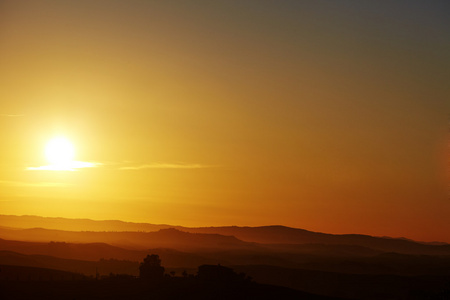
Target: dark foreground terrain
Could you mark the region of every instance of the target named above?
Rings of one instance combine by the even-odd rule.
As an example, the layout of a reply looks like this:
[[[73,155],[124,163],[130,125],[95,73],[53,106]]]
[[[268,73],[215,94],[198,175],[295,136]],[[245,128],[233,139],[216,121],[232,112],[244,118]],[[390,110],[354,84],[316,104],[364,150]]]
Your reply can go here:
[[[450,299],[450,278],[437,276],[421,277],[413,277],[345,274],[289,269],[281,269],[265,266],[242,267],[236,266],[235,271],[247,271],[257,282],[252,281],[252,277],[242,277],[246,274],[231,272],[236,277],[208,278],[187,274],[181,277],[167,275],[159,279],[141,279],[134,276],[124,274],[120,275],[112,274],[96,279],[75,273],[50,269],[18,266],[0,265],[0,300],[27,299],[185,299],[319,299],[398,299],[413,300],[424,299],[437,300]],[[278,278],[277,282],[264,279],[264,274],[270,274]],[[232,270],[221,266],[208,266],[216,270]]]
[[[312,299],[316,300],[337,299],[310,294],[292,289],[250,282],[242,283],[235,283],[203,282],[195,279],[173,278],[167,278],[160,282],[150,282],[138,279],[111,280],[57,281],[0,281],[0,299],[74,299],[170,299],[290,299]]]

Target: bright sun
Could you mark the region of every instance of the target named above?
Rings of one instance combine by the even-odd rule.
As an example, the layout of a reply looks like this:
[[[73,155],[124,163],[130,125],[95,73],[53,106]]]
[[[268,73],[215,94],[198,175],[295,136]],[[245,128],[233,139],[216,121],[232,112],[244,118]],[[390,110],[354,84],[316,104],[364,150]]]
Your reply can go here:
[[[75,171],[82,168],[92,168],[101,165],[101,163],[94,162],[78,161],[74,160],[75,152],[74,146],[67,138],[60,136],[61,137],[56,137],[48,141],[45,147],[45,155],[48,161],[49,161],[49,165],[40,166],[36,167],[27,167],[27,170],[35,170],[58,171]]]
[[[50,140],[46,145],[45,150],[46,158],[53,166],[57,166],[61,167],[68,166],[73,162],[74,154],[74,148],[71,142],[67,139],[63,137],[57,137]]]

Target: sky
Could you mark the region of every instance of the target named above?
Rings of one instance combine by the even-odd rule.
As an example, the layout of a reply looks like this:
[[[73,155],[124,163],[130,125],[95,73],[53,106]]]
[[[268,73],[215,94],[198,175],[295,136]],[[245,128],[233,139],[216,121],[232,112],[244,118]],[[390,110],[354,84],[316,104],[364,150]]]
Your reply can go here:
[[[446,1],[263,1],[149,1],[85,0],[77,1],[0,1],[0,213],[5,214],[76,218],[107,219],[191,226],[239,225],[243,226],[282,225],[330,233],[356,233],[450,242],[450,157],[449,113],[450,109],[450,4]],[[47,144],[53,137],[64,137],[74,146],[73,168],[53,169],[45,154]]]

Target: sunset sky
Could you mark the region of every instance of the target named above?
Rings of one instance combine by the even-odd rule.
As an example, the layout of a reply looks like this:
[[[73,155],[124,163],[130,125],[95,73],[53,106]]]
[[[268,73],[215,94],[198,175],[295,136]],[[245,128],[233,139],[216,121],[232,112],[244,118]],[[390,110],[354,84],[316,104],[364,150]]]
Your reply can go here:
[[[450,70],[450,1],[299,1],[200,1],[88,0],[74,1],[0,1],[0,214],[31,215],[76,218],[107,219],[192,226],[245,225],[252,226],[277,224],[331,233],[358,233],[450,242],[449,154]],[[46,156],[46,145],[54,137],[64,138],[73,145],[72,168],[55,169]]]

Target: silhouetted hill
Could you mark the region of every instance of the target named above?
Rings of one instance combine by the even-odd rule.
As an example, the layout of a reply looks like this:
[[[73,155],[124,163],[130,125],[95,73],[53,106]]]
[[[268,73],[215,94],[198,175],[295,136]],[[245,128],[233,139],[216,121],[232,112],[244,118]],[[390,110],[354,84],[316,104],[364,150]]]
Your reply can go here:
[[[177,249],[183,251],[197,251],[211,249],[253,249],[258,247],[255,244],[241,241],[232,236],[225,236],[217,234],[200,234],[183,232],[175,229],[162,229],[156,232],[80,232],[44,229],[40,228],[26,229],[12,229],[0,227],[0,238],[15,240],[38,242],[47,242],[52,241],[76,243],[106,243],[112,245],[130,249],[167,248]],[[103,252],[108,253],[108,248],[105,248]]]
[[[25,254],[39,254],[71,259],[79,259],[95,261],[102,258],[107,259],[113,258],[118,259],[128,259],[132,258],[132,260],[137,261],[141,259],[144,252],[124,249],[106,244],[102,243],[92,243],[82,244],[59,242],[51,242],[47,243],[35,242],[13,241],[0,239],[0,249],[17,252]]]
[[[39,228],[54,229],[72,231],[144,231],[148,232],[168,228],[173,228],[174,226],[162,224],[158,225],[146,223],[135,223],[116,220],[104,220],[76,219],[45,217],[25,215],[26,216],[4,215],[0,215],[0,226],[14,228],[19,228],[23,229],[32,228]]]
[[[97,264],[99,271],[134,274],[136,275],[137,269],[131,270],[136,263],[140,261],[149,253],[159,254],[166,267],[173,268],[194,268],[202,264],[243,265],[268,265],[292,268],[359,274],[386,274],[409,275],[450,275],[450,256],[403,255],[392,253],[387,253],[371,256],[360,256],[354,255],[346,256],[336,255],[338,256],[309,253],[294,253],[278,252],[264,249],[252,250],[223,250],[217,249],[204,252],[183,252],[171,249],[156,248],[144,250],[130,250],[103,244],[79,244],[52,242],[48,243],[41,243],[0,240],[0,249],[8,251],[0,251],[0,263],[55,268],[63,270],[82,272],[91,275],[94,269],[92,262],[97,262],[103,260],[103,264]],[[51,259],[51,257],[78,261],[75,262]],[[11,255],[9,251],[17,252],[16,255]],[[28,256],[19,256],[19,252]]]
[[[237,272],[243,272],[252,277],[256,282],[283,286],[309,292],[315,294],[363,299],[410,299],[406,296],[418,289],[427,295],[431,295],[447,288],[446,284],[450,282],[450,256],[432,256],[385,253],[374,256],[344,257],[339,256],[329,257],[308,255],[288,256],[278,253],[261,253],[249,251],[218,251],[206,253],[201,256],[168,249],[153,249],[145,251],[127,250],[107,245],[110,249],[109,253],[113,255],[116,248],[118,255],[128,255],[132,258],[137,257],[136,261],[127,261],[115,259],[102,259],[94,261],[83,261],[84,253],[96,253],[97,257],[105,256],[100,251],[105,245],[93,244],[43,243],[19,242],[0,240],[0,248],[19,248],[23,251],[31,253],[43,252],[48,255],[26,255],[9,251],[0,251],[0,264],[48,268],[74,272],[93,276],[97,270],[100,274],[105,275],[110,273],[138,275],[139,262],[149,253],[157,253],[161,258],[165,267],[180,267],[176,270],[178,277],[187,267],[190,274],[195,274],[195,268],[200,265],[221,263],[226,266],[230,266]],[[72,259],[53,257],[47,254],[55,249],[59,250],[51,253],[63,257],[80,255],[79,259]]]
[[[382,238],[360,235],[334,235],[318,233],[314,233],[303,230],[284,227],[247,227],[226,228],[211,228],[207,230],[201,229],[201,231],[218,231],[223,234],[211,233],[190,233],[171,228],[161,230],[154,232],[80,232],[44,229],[40,228],[26,229],[15,229],[0,227],[0,238],[28,241],[43,242],[55,241],[75,243],[104,243],[129,249],[169,248],[187,252],[202,252],[214,250],[246,250],[264,252],[278,252],[300,254],[310,254],[328,256],[372,256],[384,252],[393,252],[406,254],[439,255],[450,255],[450,245],[433,245],[414,242],[409,240]],[[246,242],[230,235],[223,235],[233,233],[239,236],[239,232],[247,232],[247,231],[256,232],[262,236],[264,232],[268,232],[267,240],[278,231],[282,237],[276,241],[285,240],[289,237],[293,240],[288,244],[259,244],[255,242]],[[317,243],[305,243],[304,234],[309,240]],[[248,238],[248,233],[243,238]],[[103,252],[108,253],[106,248]]]
[[[103,242],[115,245],[126,246],[127,248],[160,247],[172,248],[175,244],[169,239],[170,234],[177,239],[186,241],[193,238],[176,232],[168,233],[160,232],[158,238],[163,239],[160,245],[151,244],[151,238],[142,238],[142,233],[156,232],[161,229],[175,228],[183,232],[205,234],[216,234],[214,243],[211,237],[204,239],[199,236],[195,238],[200,247],[210,247],[214,244],[234,248],[232,247],[242,248],[242,242],[247,242],[247,246],[251,247],[251,243],[268,244],[312,244],[357,246],[381,252],[393,252],[413,254],[445,255],[450,253],[450,245],[438,242],[430,243],[417,242],[403,238],[375,237],[366,235],[352,234],[335,235],[282,226],[240,227],[236,226],[188,228],[188,227],[116,221],[96,221],[85,219],[46,218],[34,216],[16,216],[0,215],[0,226],[15,228],[35,228],[58,229],[58,231],[71,231],[71,234],[53,232],[50,240],[63,241],[67,237],[71,237],[66,241],[75,242]],[[34,232],[29,232],[28,237],[21,231],[22,239],[11,233],[7,234],[4,227],[0,232],[0,238],[17,240],[21,239],[33,241]],[[73,233],[81,231],[96,231],[98,235],[91,234],[89,241],[84,233],[84,238]],[[102,235],[97,231],[116,231],[127,232],[127,235]],[[193,244],[185,243],[186,248],[181,250],[188,250]],[[234,240],[229,236],[235,236]],[[46,239],[40,241],[50,241]]]
[[[352,234],[335,235],[315,232],[282,226],[243,227],[231,226],[229,227],[213,227],[191,228],[184,228],[185,231],[195,233],[216,233],[226,235],[231,235],[246,242],[254,242],[262,244],[313,244],[358,246],[384,252],[394,252],[410,254],[418,254],[445,255],[450,254],[450,244],[427,244],[401,238],[400,239],[381,237],[374,237],[366,235]]]
[[[316,256],[339,257],[368,256],[372,256],[377,255],[384,252],[366,247],[356,245],[334,244],[264,244],[265,248],[277,252],[282,252],[287,254],[291,253],[304,254],[313,254]]]
[[[317,299],[447,299],[450,294],[449,276],[422,276],[418,277],[386,275],[366,275],[344,274],[267,266],[233,266],[234,272],[244,272],[248,275],[252,276],[255,282],[250,282],[246,280],[228,280],[212,277],[165,278],[159,281],[141,280],[126,276],[108,276],[101,280],[91,280],[79,274],[43,268],[23,267],[18,266],[0,265],[0,299],[136,299]]]
[[[56,299],[107,299],[111,300],[118,299],[131,299],[135,300],[148,299],[166,300],[170,299],[203,300],[246,299],[272,299],[329,300],[337,298],[321,296],[283,287],[254,283],[237,284],[227,283],[208,283],[197,280],[168,279],[161,282],[155,283],[138,280],[109,280],[60,281],[56,282],[46,281],[10,281],[7,285],[0,281],[0,296],[1,300],[43,299],[47,300]]]
[[[138,276],[138,262],[124,260],[110,259],[103,259],[96,261],[91,261],[68,259],[45,255],[27,255],[10,251],[0,251],[0,264],[18,266],[22,266],[53,269],[83,274],[89,276],[95,276],[97,272],[101,275],[106,275],[111,273],[120,274],[128,274]]]
[[[427,276],[409,276],[387,275],[353,274],[346,274],[335,272],[331,272],[258,265],[248,265],[246,266],[232,266],[236,272],[243,272],[252,277],[257,282],[294,288],[311,293],[320,295],[356,299],[449,299],[450,293],[450,275],[442,276],[431,275]]]
[[[215,264],[223,262],[227,263],[229,262],[192,253],[187,253],[171,249],[162,249],[164,248],[141,250],[130,250],[99,243],[91,244],[77,244],[61,242],[40,243],[34,242],[12,241],[0,239],[0,256],[0,260],[6,263],[13,262],[18,265],[37,266],[53,267],[52,262],[49,264],[41,264],[45,262],[45,257],[36,258],[39,255],[49,257],[95,262],[102,259],[107,260],[115,259],[116,260],[125,260],[133,262],[139,262],[150,252],[159,254],[166,267],[181,267],[192,268],[202,264]],[[26,257],[16,257],[21,254],[26,254]],[[17,255],[8,255],[15,251]],[[60,261],[58,262],[62,267],[64,262]],[[79,262],[81,267],[84,263]],[[33,255],[32,257],[27,255]]]
[[[79,280],[85,280],[86,276],[76,273],[44,268],[10,265],[6,265],[0,264],[0,281],[23,281],[56,281]]]

